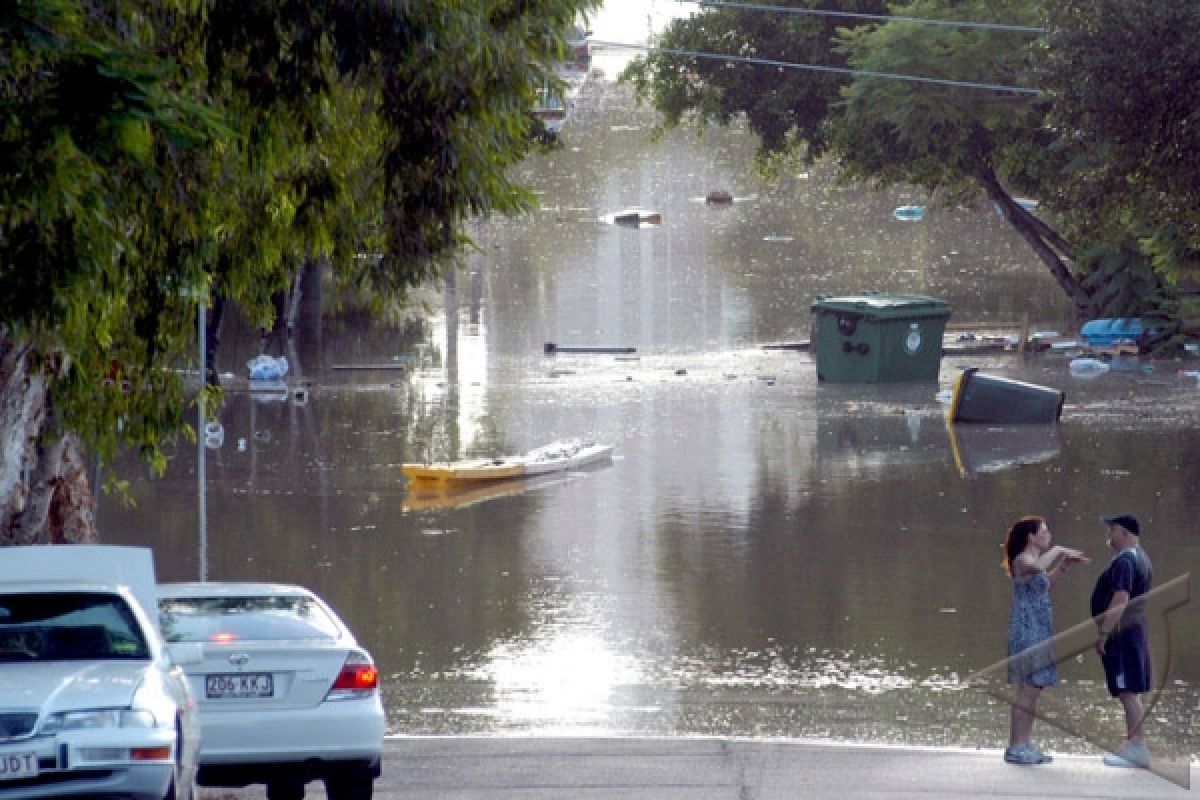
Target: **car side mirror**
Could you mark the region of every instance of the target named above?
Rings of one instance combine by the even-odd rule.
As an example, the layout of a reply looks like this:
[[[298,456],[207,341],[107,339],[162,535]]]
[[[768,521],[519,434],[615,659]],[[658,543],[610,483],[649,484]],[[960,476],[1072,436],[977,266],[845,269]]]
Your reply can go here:
[[[182,643],[173,643],[167,645],[167,650],[172,662],[176,665],[182,666],[201,663],[203,660],[203,645],[198,642],[184,642]]]

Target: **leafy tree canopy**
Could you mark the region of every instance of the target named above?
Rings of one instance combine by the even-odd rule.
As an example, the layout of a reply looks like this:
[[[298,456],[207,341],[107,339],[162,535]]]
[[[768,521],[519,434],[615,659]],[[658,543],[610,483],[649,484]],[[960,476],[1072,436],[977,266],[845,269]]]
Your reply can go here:
[[[857,70],[855,76],[759,66],[659,51],[635,62],[623,77],[663,113],[666,126],[694,118],[704,125],[743,116],[760,136],[764,154],[801,153],[812,159],[828,152],[838,159],[844,178],[884,185],[900,182],[920,185],[952,202],[984,193],[1027,241],[1083,315],[1175,312],[1171,280],[1190,271],[1197,251],[1195,201],[1188,188],[1194,182],[1195,124],[1195,52],[1155,31],[1174,26],[1181,44],[1194,34],[1200,11],[1185,0],[1149,5],[1110,0],[919,0],[884,5],[842,0],[794,0],[773,5],[851,13],[831,28],[830,17],[722,5],[672,23],[657,45],[664,50],[739,55]],[[1015,193],[1035,195],[1054,216],[1030,213],[1014,200]],[[885,20],[863,18],[864,12],[891,15]]]
[[[1063,172],[1067,178],[1058,187],[1064,203],[1081,204],[1099,224],[1087,230],[1115,250],[1136,239],[1134,250],[1172,281],[1200,282],[1200,86],[1194,78],[1200,73],[1200,7],[1188,0],[1165,0],[1153,3],[1131,3],[1118,0],[1056,0],[1046,3],[1045,17],[1049,29],[1042,56],[1043,84],[1053,98],[1048,124],[1068,146],[1072,157]]]
[[[580,15],[597,7],[596,0],[145,0],[13,0],[0,5],[0,406],[9,421],[21,406],[44,404],[52,430],[75,432],[105,460],[130,443],[162,467],[161,442],[184,424],[179,368],[193,348],[197,301],[218,296],[237,302],[259,321],[269,321],[271,294],[284,288],[303,259],[325,255],[342,284],[393,297],[439,273],[461,250],[469,217],[524,209],[528,194],[508,178],[508,168],[528,152],[532,102],[567,51],[566,38]],[[43,423],[35,412],[33,430],[8,430],[28,459]],[[7,459],[0,483],[0,511],[20,481],[9,479],[21,459]],[[43,400],[20,394],[48,378]]]

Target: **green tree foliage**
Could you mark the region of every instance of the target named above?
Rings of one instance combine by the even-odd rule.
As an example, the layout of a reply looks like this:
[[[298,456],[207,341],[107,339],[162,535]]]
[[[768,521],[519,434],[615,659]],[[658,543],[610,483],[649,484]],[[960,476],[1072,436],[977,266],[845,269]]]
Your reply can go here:
[[[1023,142],[1038,125],[1043,106],[1028,94],[864,75],[857,78],[842,90],[844,103],[832,123],[837,131],[838,151],[848,176],[888,184],[904,180],[932,190],[948,189],[963,194],[976,190],[979,175],[995,172],[1009,142]],[[854,68],[868,72],[1023,88],[1032,35],[1024,32],[898,21],[842,32],[836,44]],[[968,20],[986,23],[1032,24],[1028,2],[949,2],[942,0],[918,0],[904,8],[904,15],[924,19]]]
[[[34,371],[54,365],[56,411],[64,426],[92,430],[105,453],[112,453],[119,427],[128,439],[144,446],[180,422],[179,385],[159,372],[150,386],[142,367],[162,364],[186,320],[194,318],[195,298],[185,299],[184,292],[203,285],[198,265],[172,252],[190,223],[195,158],[217,130],[217,117],[182,86],[178,66],[154,50],[151,31],[134,16],[127,35],[118,35],[116,22],[96,9],[69,0],[23,1],[0,9],[0,28],[5,35],[0,140],[0,315],[5,339],[34,360]]]
[[[1026,240],[1085,318],[1110,313],[1173,313],[1173,292],[1161,276],[1187,270],[1187,248],[1194,243],[1196,198],[1183,192],[1196,172],[1184,165],[1194,148],[1195,87],[1189,82],[1195,56],[1184,47],[1155,53],[1155,26],[1176,25],[1181,43],[1195,33],[1197,11],[1185,0],[1150,5],[1108,0],[916,0],[868,9],[858,2],[795,0],[774,5],[890,14],[888,21],[844,16],[834,30],[821,18],[723,6],[673,23],[658,43],[660,48],[758,57],[858,70],[854,77],[788,69],[764,79],[764,68],[659,52],[636,62],[624,76],[675,125],[694,114],[705,123],[725,122],[742,113],[768,153],[806,151],[811,158],[829,152],[838,160],[844,178],[884,186],[896,183],[917,184],[951,203],[984,194]],[[1015,201],[1014,193],[1035,195],[1052,215],[1031,213]],[[953,85],[950,81],[1045,91],[1041,94]],[[1178,199],[1178,211],[1161,211],[1167,194]],[[1150,130],[1138,121],[1144,112],[1162,125]],[[1105,104],[1120,106],[1126,115],[1107,113]],[[794,24],[791,35],[775,36],[772,32]],[[787,109],[791,111],[763,114],[763,106]],[[927,78],[936,82],[900,79],[896,76]],[[935,23],[984,23],[973,26]]]
[[[472,216],[521,210],[529,199],[507,172],[528,150],[532,100],[566,52],[566,35],[596,0],[170,0],[15,0],[0,5],[0,417],[5,421],[0,487],[0,541],[32,536],[45,520],[28,520],[29,497],[54,490],[56,467],[39,463],[37,446],[70,431],[103,460],[132,444],[161,470],[163,441],[185,426],[180,368],[194,349],[197,301],[227,297],[265,324],[272,315],[271,295],[283,289],[304,259],[325,256],[340,283],[390,299],[437,275],[466,244],[465,223]]]
[[[859,19],[821,15],[760,13],[728,6],[713,7],[688,18],[673,21],[655,44],[664,51],[633,62],[622,77],[636,87],[639,97],[648,99],[664,116],[669,128],[691,118],[700,125],[725,124],[743,115],[760,138],[764,153],[797,152],[811,161],[823,156],[829,148],[829,119],[839,101],[839,90],[850,82],[848,75],[825,71],[801,71],[785,67],[682,55],[691,52],[843,68],[848,67],[844,53],[833,45],[837,29],[867,24],[871,16],[888,13],[885,0],[827,0],[820,2],[782,2],[777,5],[852,12],[865,15]]]
[[[1056,0],[1047,3],[1043,83],[1054,99],[1049,122],[1070,145],[1071,158],[1064,166],[1060,192],[1068,203],[1088,206],[1095,224],[1087,233],[1106,245],[1110,255],[1126,250],[1126,264],[1147,263],[1170,280],[1200,281],[1200,84],[1195,80],[1200,71],[1200,7],[1188,0],[1165,0],[1153,3],[1131,3],[1118,0]]]
[[[866,180],[882,186],[905,181],[945,195],[947,201],[970,200],[981,192],[994,203],[1033,249],[1084,317],[1096,313],[1095,296],[1075,267],[1075,250],[1061,234],[1014,200],[1018,174],[1028,174],[1027,155],[1048,145],[1054,137],[1042,126],[1049,104],[1045,96],[1015,90],[1029,89],[1035,34],[1010,27],[1035,28],[1037,4],[1028,0],[993,1],[915,0],[902,9],[903,16],[919,20],[965,21],[1008,27],[974,27],[899,20],[840,33],[837,46],[846,52],[850,64],[860,71],[1011,88],[1015,91],[861,75],[842,91],[844,104],[830,123],[835,131],[836,148],[846,178]],[[1035,191],[1041,184],[1031,179],[1022,185]]]

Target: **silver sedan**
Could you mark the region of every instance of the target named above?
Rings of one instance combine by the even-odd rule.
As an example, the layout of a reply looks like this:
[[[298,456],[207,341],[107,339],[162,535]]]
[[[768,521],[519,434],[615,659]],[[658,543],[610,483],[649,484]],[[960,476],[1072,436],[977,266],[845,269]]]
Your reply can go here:
[[[322,780],[329,800],[369,800],[380,771],[385,722],[375,663],[335,612],[313,592],[299,586],[259,583],[204,582],[159,585],[159,621],[168,643],[200,643],[204,658],[186,668],[188,679],[200,705],[201,739],[199,783],[205,786],[241,786],[264,782],[269,800],[300,800],[309,781]]]

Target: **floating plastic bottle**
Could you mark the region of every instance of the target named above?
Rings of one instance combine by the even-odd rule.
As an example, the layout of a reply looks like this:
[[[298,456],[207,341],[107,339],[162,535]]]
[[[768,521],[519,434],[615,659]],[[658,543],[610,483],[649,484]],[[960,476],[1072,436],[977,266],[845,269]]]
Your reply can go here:
[[[1073,376],[1082,377],[1094,377],[1105,373],[1110,370],[1110,365],[1098,359],[1085,357],[1081,357],[1072,360],[1069,364],[1069,370]]]

